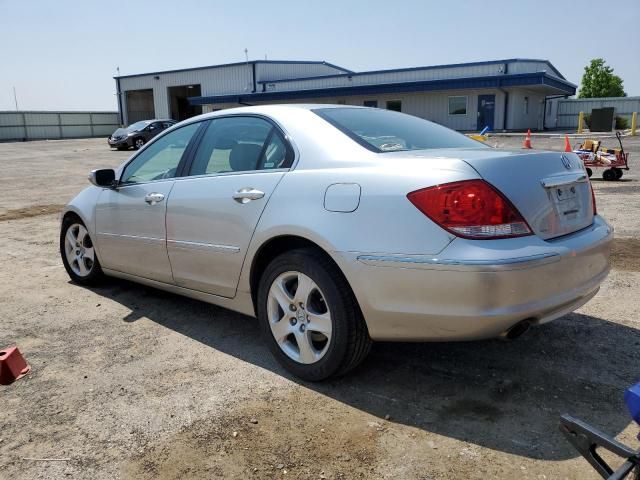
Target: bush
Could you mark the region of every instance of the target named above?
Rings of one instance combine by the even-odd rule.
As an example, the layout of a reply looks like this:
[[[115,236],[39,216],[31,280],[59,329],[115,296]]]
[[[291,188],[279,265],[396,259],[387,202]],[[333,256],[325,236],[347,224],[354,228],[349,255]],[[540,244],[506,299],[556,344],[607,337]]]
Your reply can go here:
[[[625,117],[616,116],[615,119],[615,129],[618,130],[623,130],[629,128],[629,122],[627,118]]]

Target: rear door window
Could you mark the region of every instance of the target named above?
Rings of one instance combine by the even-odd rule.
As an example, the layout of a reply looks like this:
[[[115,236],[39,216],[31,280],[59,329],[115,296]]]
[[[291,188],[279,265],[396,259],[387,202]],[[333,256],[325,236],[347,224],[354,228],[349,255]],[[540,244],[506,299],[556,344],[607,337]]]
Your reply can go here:
[[[203,175],[223,173],[252,171],[266,169],[284,168],[290,166],[289,148],[275,127],[269,122],[261,118],[236,116],[238,117],[226,117],[212,120],[204,134],[193,160],[189,175]]]

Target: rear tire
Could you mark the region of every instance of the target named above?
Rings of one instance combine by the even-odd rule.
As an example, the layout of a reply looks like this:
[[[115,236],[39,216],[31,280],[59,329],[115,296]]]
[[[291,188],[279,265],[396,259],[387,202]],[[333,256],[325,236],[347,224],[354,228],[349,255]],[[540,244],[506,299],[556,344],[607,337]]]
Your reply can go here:
[[[86,227],[80,219],[74,215],[68,215],[63,221],[60,236],[60,253],[64,267],[73,282],[82,285],[89,286],[93,286],[97,285],[103,281],[105,277],[96,254],[93,241],[90,236]]]
[[[589,178],[592,177],[593,172],[591,168],[587,167],[586,170],[587,174]]]
[[[257,315],[263,335],[272,353],[282,366],[297,377],[309,381],[319,381],[346,373],[362,362],[370,350],[372,343],[362,314],[351,289],[342,273],[332,261],[314,249],[305,248],[290,251],[275,258],[266,268],[259,281],[257,300]]]
[[[604,171],[602,176],[605,181],[611,181],[616,180],[616,175],[613,169],[608,169]]]
[[[623,174],[623,170],[618,168],[614,168],[611,170],[613,170],[615,174],[615,178],[616,180],[620,180],[622,178]]]

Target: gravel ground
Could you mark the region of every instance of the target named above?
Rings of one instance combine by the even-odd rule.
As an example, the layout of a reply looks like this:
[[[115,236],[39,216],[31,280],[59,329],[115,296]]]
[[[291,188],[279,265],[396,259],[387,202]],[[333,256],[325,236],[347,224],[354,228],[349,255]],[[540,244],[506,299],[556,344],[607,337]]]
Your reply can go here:
[[[320,384],[308,384],[291,377],[277,365],[259,338],[256,320],[212,306],[118,280],[98,289],[86,289],[70,283],[58,257],[58,209],[83,186],[89,169],[119,164],[129,153],[108,150],[104,139],[0,144],[0,346],[18,344],[34,371],[11,386],[0,387],[0,479],[292,478],[329,479],[373,478],[432,479],[476,478],[575,479],[599,478],[563,439],[557,428],[559,414],[569,412],[637,447],[638,427],[630,424],[622,400],[623,389],[640,378],[640,182],[640,139],[625,140],[634,163],[621,182],[593,181],[599,210],[616,228],[614,268],[597,296],[579,311],[533,330],[515,342],[488,341],[460,344],[376,344],[368,360],[348,377]],[[562,149],[564,139],[535,137],[534,148]],[[502,147],[520,147],[522,137],[494,137],[489,141]]]

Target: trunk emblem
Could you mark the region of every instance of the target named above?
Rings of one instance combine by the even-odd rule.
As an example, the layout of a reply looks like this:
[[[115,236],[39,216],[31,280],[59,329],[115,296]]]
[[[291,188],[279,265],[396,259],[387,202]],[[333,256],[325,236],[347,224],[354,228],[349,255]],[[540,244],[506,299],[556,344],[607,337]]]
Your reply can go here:
[[[570,159],[565,155],[561,155],[561,160],[564,167],[568,170],[569,170],[573,167],[572,166]]]

